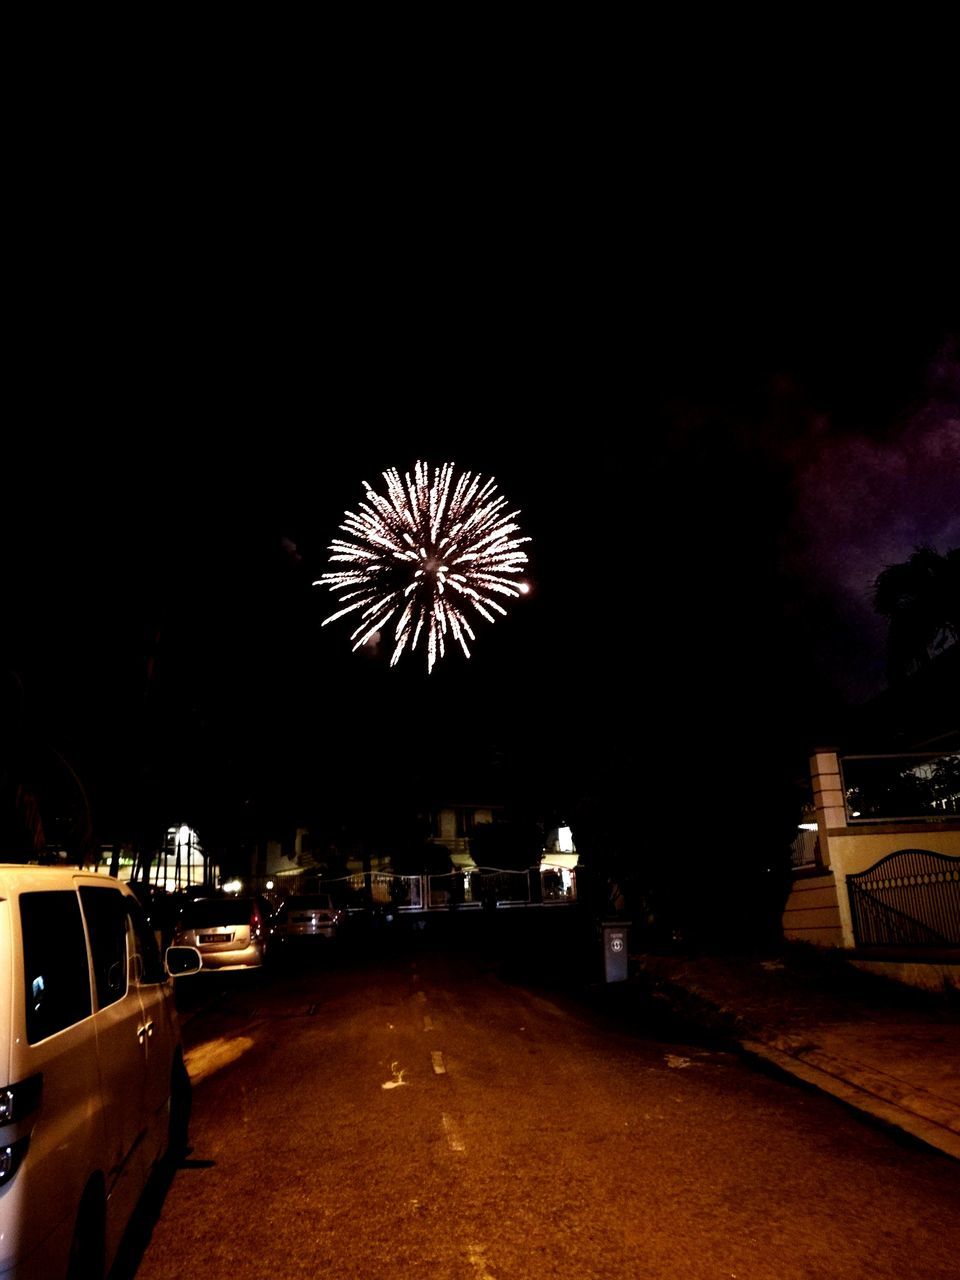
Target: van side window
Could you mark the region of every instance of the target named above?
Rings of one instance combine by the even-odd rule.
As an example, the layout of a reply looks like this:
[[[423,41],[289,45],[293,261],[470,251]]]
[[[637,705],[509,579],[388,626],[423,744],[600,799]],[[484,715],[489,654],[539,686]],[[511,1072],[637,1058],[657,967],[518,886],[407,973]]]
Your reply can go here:
[[[26,1026],[28,1042],[33,1044],[84,1019],[91,1014],[90,979],[86,946],[79,904],[73,890],[23,893],[19,899],[24,955]]]
[[[120,891],[107,887],[82,886],[79,891],[89,935],[98,1007],[102,1009],[120,999],[127,993],[126,911],[124,897]]]
[[[125,906],[133,928],[134,944],[134,955],[139,956],[138,973],[139,981],[143,984],[152,984],[164,982],[167,976],[160,955],[154,935],[139,904],[130,898],[124,898]]]

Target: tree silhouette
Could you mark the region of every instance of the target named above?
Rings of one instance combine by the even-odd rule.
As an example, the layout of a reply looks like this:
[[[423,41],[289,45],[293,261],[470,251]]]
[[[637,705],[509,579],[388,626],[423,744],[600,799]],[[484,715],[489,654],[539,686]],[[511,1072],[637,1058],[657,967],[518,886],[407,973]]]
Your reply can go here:
[[[877,611],[889,619],[888,642],[888,674],[891,682],[898,682],[926,666],[936,654],[960,638],[960,548],[949,550],[942,556],[931,547],[923,546],[916,549],[906,562],[886,567],[875,579],[873,603]]]
[[[57,858],[63,850],[77,866],[94,865],[99,856],[94,837],[90,797],[81,777],[67,757],[47,737],[31,707],[21,674],[11,669],[0,681],[0,723],[5,731],[0,736],[0,861],[47,861]]]
[[[529,818],[519,817],[511,820],[478,825],[474,828],[471,839],[471,851],[474,862],[482,867],[521,871],[538,866],[543,848],[543,833],[535,822]]]

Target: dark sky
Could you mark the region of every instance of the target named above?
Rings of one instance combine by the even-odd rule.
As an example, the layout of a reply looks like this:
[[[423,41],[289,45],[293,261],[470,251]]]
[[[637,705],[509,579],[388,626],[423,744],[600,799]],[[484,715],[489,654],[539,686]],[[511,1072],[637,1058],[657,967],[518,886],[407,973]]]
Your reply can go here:
[[[761,238],[741,210],[700,226],[695,211],[636,216],[583,201],[569,207],[486,205],[467,226],[441,215],[406,238],[368,214],[313,235],[302,208],[288,231],[249,245],[243,229],[201,225],[145,248],[126,232],[87,255],[72,242],[49,252],[25,301],[14,353],[19,390],[4,472],[5,667],[16,674],[16,704],[34,738],[67,758],[107,811],[130,799],[147,760],[172,812],[210,804],[259,806],[285,822],[338,796],[484,791],[536,795],[547,808],[615,776],[641,810],[658,802],[646,781],[650,758],[714,770],[743,748],[801,757],[843,700],[866,696],[882,683],[882,640],[868,603],[875,573],[925,542],[943,551],[960,543],[960,458],[955,247],[935,230],[879,253],[880,235],[855,240],[856,224],[770,223]],[[387,655],[351,654],[344,623],[319,630],[330,597],[313,587],[342,514],[388,466],[406,467],[419,457],[495,474],[530,537],[532,593],[493,628],[480,622],[472,661],[454,652],[428,679],[419,655],[386,670]]]

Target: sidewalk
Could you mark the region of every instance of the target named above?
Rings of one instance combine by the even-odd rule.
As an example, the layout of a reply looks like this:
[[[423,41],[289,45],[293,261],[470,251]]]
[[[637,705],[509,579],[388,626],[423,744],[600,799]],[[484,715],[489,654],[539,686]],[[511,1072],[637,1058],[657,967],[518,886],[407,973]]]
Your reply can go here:
[[[789,943],[778,954],[631,955],[631,969],[639,982],[650,988],[654,1000],[666,1001],[692,1023],[734,1039],[745,1051],[960,1160],[960,1002],[956,994],[935,995],[859,971],[835,953]]]

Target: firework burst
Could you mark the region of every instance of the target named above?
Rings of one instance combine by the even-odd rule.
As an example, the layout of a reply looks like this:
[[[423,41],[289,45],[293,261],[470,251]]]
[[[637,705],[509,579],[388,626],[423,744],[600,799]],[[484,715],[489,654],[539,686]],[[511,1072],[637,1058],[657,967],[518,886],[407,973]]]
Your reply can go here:
[[[412,652],[424,637],[428,671],[445,655],[445,641],[452,637],[470,658],[467,639],[476,640],[469,618],[475,613],[492,623],[507,611],[495,597],[514,598],[526,593],[527,585],[517,579],[528,559],[521,546],[531,539],[518,536],[517,511],[505,512],[507,499],[499,495],[494,479],[467,472],[457,475],[453,462],[432,468],[420,461],[402,477],[396,469],[385,470],[386,494],[380,494],[364,481],[366,499],[355,513],[347,512],[340,528],[347,536],[331,542],[329,563],[346,566],[323,574],[314,584],[328,587],[344,606],[326,618],[323,625],[355,612],[360,620],[352,635],[354,651],[391,624],[395,646],[390,665],[394,666],[406,646]]]

